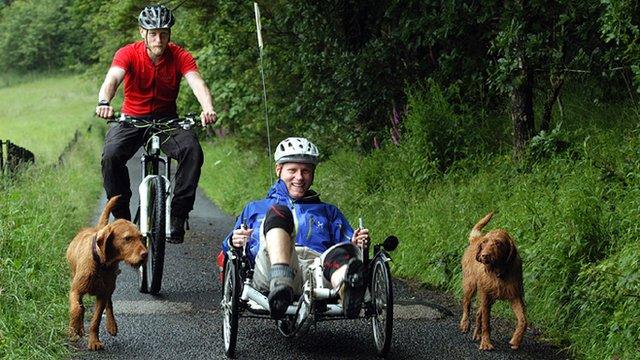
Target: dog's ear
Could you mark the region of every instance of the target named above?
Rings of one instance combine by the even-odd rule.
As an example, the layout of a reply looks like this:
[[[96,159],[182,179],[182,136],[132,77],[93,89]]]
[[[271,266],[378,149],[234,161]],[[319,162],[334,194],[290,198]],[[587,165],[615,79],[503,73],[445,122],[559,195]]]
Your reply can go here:
[[[509,265],[513,259],[516,253],[516,249],[515,244],[512,238],[507,236],[507,240],[504,242],[506,246],[508,246],[507,256],[505,260],[505,265]]]
[[[477,262],[481,262],[480,259],[480,254],[481,254],[484,242],[483,240],[482,242],[478,243],[476,250],[475,258]]]
[[[96,236],[96,241],[98,249],[98,254],[100,257],[102,263],[106,263],[107,259],[107,247],[113,238],[113,231],[112,226],[108,225],[103,228],[99,230]]]

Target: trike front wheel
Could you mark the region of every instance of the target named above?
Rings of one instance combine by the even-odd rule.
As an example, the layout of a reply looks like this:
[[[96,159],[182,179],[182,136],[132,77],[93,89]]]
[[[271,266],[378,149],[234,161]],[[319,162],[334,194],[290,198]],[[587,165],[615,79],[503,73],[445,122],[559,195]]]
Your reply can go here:
[[[238,271],[238,264],[234,261],[229,259],[225,262],[224,273],[223,298],[221,302],[221,306],[223,314],[223,327],[222,332],[226,356],[230,358],[234,358],[235,352],[238,328],[239,310],[239,301],[241,290],[241,280]]]
[[[379,257],[374,260],[372,268],[370,290],[372,301],[373,315],[372,320],[374,340],[378,357],[382,357],[386,356],[390,349],[392,336],[393,320],[393,293],[391,276],[388,264],[383,258]]]

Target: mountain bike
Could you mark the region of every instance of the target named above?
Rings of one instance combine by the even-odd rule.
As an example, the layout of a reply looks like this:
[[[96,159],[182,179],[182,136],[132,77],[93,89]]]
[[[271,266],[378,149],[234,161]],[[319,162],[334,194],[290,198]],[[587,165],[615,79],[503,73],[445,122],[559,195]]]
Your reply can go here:
[[[115,122],[129,126],[145,129],[144,140],[145,138],[144,152],[140,159],[142,166],[142,178],[139,188],[139,202],[134,221],[139,227],[141,232],[144,236],[149,255],[146,262],[139,269],[139,291],[143,293],[157,294],[160,292],[163,273],[166,237],[170,235],[170,222],[172,191],[171,180],[171,159],[161,152],[161,139],[164,134],[167,139],[172,131],[179,128],[189,130],[196,124],[196,118],[194,114],[189,114],[183,118],[162,118],[158,119],[138,118],[122,114],[109,122]]]

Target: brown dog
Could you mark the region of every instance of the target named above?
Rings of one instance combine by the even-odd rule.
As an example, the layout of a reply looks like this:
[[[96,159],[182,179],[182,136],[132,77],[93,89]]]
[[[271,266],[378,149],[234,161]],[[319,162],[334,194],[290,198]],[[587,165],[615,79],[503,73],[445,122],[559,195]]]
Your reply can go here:
[[[105,348],[97,335],[103,311],[106,309],[106,330],[114,337],[117,333],[117,326],[113,313],[111,297],[115,289],[116,278],[119,273],[119,262],[124,261],[128,264],[135,267],[139,266],[146,260],[147,250],[142,240],[142,236],[136,225],[129,221],[119,219],[108,225],[109,215],[119,196],[115,196],[110,199],[103,211],[96,227],[82,229],[71,242],[67,250],[67,260],[70,266],[72,275],[71,287],[69,297],[70,308],[69,335],[71,341],[76,341],[84,335],[84,307],[82,301],[83,295],[88,294],[96,296],[95,310],[91,321],[87,345],[89,350],[97,350]]]
[[[490,340],[490,310],[496,300],[509,300],[517,321],[516,328],[509,343],[512,349],[518,349],[521,343],[527,325],[525,311],[522,271],[522,263],[513,240],[505,230],[499,229],[493,230],[483,235],[481,231],[494,215],[490,212],[475,225],[469,235],[469,244],[463,255],[462,261],[463,281],[462,317],[459,327],[462,332],[467,332],[469,328],[469,313],[473,296],[478,292],[478,305],[473,340],[480,340],[480,350],[490,350],[495,349]]]

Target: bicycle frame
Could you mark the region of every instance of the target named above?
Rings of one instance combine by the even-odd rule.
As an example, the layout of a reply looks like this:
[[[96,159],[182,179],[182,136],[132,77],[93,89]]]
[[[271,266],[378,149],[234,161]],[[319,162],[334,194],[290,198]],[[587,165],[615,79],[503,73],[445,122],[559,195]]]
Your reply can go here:
[[[170,191],[171,185],[171,174],[170,176],[171,165],[170,158],[161,154],[160,147],[160,140],[158,135],[152,135],[145,146],[146,150],[146,154],[142,155],[141,159],[142,167],[142,180],[139,186],[140,212],[140,230],[144,237],[150,236],[150,231],[148,222],[149,206],[148,200],[149,198],[149,184],[155,176],[161,176],[165,178],[166,190],[167,196],[165,210],[165,219],[170,219],[172,191]],[[168,237],[170,233],[170,222],[165,220],[165,231]],[[164,165],[164,175],[160,175],[160,164]]]
[[[321,287],[317,287],[316,284],[322,284],[323,280],[322,267],[320,262],[320,258],[316,258],[308,270],[310,273],[308,279],[303,286],[303,294],[297,305],[290,305],[285,312],[286,315],[296,315],[298,324],[303,323],[311,313],[299,310],[310,309],[316,300],[336,299],[338,295],[337,289]],[[240,299],[247,303],[250,299],[262,308],[253,308],[252,310],[264,311],[268,312],[269,306],[267,297],[251,285],[251,278],[247,278],[244,282],[243,290]],[[332,304],[327,304],[327,309],[321,313],[324,316],[338,316],[342,315],[342,307]],[[234,253],[229,255],[235,257]]]
[[[178,128],[189,130],[195,123],[193,115],[189,114],[184,118],[169,118],[155,119],[131,117],[121,113],[114,122],[118,122],[141,129],[145,129],[144,136],[149,136],[144,145],[145,154],[141,156],[142,174],[142,179],[138,188],[139,196],[139,205],[135,219],[143,236],[146,240],[151,255],[144,265],[140,267],[140,276],[139,291],[145,293],[158,294],[161,288],[162,277],[165,253],[165,240],[171,236],[171,203],[172,197],[171,174],[171,158],[161,153],[161,134],[170,136],[169,132]],[[161,166],[164,170],[161,174]]]

